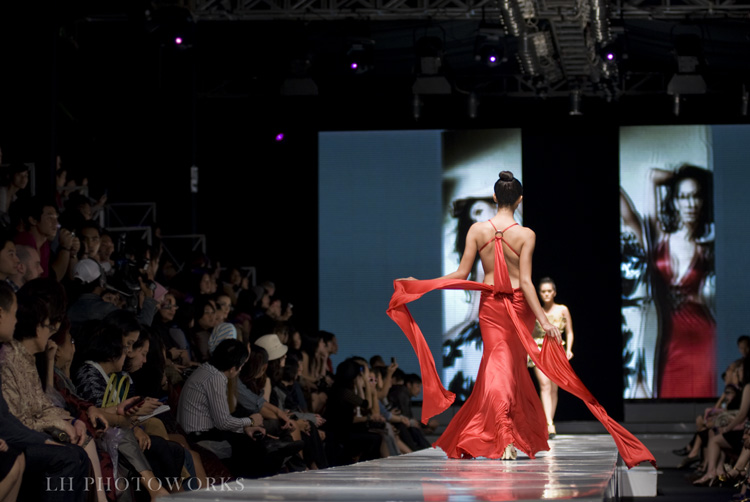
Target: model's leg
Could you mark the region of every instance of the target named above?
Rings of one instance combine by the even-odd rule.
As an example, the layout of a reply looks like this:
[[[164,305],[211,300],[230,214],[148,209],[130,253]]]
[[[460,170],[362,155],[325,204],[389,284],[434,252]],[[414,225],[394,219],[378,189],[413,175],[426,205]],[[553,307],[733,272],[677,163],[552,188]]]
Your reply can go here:
[[[534,369],[540,390],[540,398],[548,427],[548,431],[551,435],[555,433],[553,417],[554,418],[553,400],[552,391],[552,385],[554,385],[550,380],[539,368],[535,367]],[[556,408],[556,398],[554,401],[554,405]]]
[[[550,415],[548,419],[549,422],[554,423],[554,419],[558,402],[558,394],[559,386],[555,383],[550,381]]]

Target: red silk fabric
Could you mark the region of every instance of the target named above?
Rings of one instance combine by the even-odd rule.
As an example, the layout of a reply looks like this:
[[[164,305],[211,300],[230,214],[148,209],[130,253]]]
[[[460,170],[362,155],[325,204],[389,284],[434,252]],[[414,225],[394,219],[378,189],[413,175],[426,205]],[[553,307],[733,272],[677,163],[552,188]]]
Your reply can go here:
[[[629,469],[646,460],[656,467],[655,459],[649,450],[627,430],[611,418],[574,372],[561,345],[546,338],[540,351],[528,329],[519,318],[512,304],[514,291],[511,286],[503,254],[500,234],[496,239],[494,286],[460,279],[443,279],[394,281],[394,290],[387,313],[392,320],[397,323],[409,340],[417,355],[422,375],[423,393],[422,422],[426,423],[432,417],[446,410],[454,401],[455,395],[444,388],[437,373],[433,356],[419,327],[407,308],[407,304],[434,290],[451,289],[479,291],[490,294],[506,305],[504,314],[509,317],[516,333],[529,356],[539,369],[561,388],[580,398],[613,437],[621,456]]]

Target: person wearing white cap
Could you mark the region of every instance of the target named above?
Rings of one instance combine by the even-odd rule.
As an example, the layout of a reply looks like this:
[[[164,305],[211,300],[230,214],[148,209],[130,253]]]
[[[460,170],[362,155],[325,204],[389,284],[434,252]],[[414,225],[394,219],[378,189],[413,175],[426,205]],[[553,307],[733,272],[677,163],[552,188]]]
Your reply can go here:
[[[287,354],[288,348],[286,345],[282,344],[277,334],[267,334],[269,335],[264,335],[257,339],[254,343],[263,348],[268,352],[269,361],[280,359]]]

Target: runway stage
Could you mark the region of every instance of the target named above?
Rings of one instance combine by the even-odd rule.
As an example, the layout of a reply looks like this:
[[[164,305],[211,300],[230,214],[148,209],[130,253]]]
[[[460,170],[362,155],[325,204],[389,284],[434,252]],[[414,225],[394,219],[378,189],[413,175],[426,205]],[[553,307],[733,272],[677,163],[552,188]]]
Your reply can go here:
[[[430,449],[405,455],[323,470],[284,474],[256,480],[243,480],[204,490],[184,493],[170,497],[182,501],[235,500],[250,501],[324,501],[328,502],[389,501],[408,501],[455,502],[522,500],[555,500],[608,501],[617,499],[618,484],[623,485],[620,473],[625,469],[618,466],[618,454],[610,435],[561,435],[550,442],[551,451],[540,453],[534,461],[520,453],[517,461],[490,460],[486,459],[464,460],[448,459],[440,449]],[[649,466],[642,471],[656,483],[655,470]]]

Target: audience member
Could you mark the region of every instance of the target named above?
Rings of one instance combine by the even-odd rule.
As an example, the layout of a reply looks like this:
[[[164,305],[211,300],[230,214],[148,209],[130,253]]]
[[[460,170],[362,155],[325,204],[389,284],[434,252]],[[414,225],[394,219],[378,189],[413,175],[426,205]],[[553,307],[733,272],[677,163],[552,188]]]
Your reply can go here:
[[[25,230],[16,235],[14,243],[32,246],[39,252],[41,265],[43,270],[42,277],[53,275],[57,280],[61,280],[67,276],[72,276],[73,268],[77,262],[76,256],[80,248],[80,241],[68,229],[60,229],[58,237],[58,213],[54,204],[36,196],[28,200],[20,214]],[[60,241],[56,254],[52,254],[51,243],[57,236]]]
[[[300,442],[275,442],[266,440],[262,416],[258,414],[240,418],[231,415],[227,399],[227,385],[229,380],[238,376],[249,355],[248,349],[243,343],[233,339],[226,339],[218,345],[211,356],[210,360],[195,370],[187,380],[180,395],[177,417],[179,423],[188,434],[188,439],[193,443],[200,443],[205,441],[228,442],[231,448],[231,454],[228,460],[230,470],[234,476],[257,477],[278,472],[284,460],[290,455],[300,450],[304,444]]]
[[[7,279],[7,281],[15,291],[18,291],[24,284],[41,276],[42,271],[39,254],[35,248],[19,244],[15,246],[16,250],[16,255],[19,261],[15,273],[10,275]],[[2,253],[0,253],[0,260],[2,260]]]

